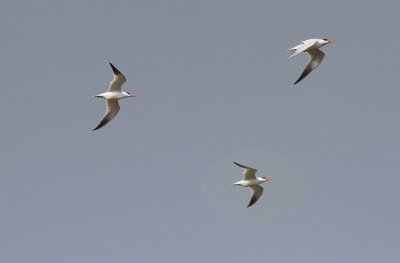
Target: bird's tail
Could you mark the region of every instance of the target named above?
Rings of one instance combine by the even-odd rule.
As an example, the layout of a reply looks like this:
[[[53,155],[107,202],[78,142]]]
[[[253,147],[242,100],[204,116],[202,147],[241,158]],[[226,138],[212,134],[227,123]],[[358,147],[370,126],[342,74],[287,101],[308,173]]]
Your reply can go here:
[[[301,45],[297,45],[299,46],[296,46],[287,50],[287,51],[291,51],[293,53],[286,58],[289,59],[290,58],[297,54],[296,52],[297,50]]]
[[[298,45],[294,47],[287,50],[288,51],[294,51],[298,49],[301,45]]]

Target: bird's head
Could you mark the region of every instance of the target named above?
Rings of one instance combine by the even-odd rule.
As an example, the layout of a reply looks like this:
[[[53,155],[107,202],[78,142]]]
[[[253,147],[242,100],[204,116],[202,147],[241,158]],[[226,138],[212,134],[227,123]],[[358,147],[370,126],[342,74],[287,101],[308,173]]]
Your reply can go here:
[[[271,179],[270,178],[260,177],[262,178],[266,181],[270,181]]]
[[[336,42],[336,41],[333,40],[324,39],[322,40],[326,43],[325,44]]]
[[[137,97],[135,95],[131,94],[128,92],[124,92],[127,97]]]

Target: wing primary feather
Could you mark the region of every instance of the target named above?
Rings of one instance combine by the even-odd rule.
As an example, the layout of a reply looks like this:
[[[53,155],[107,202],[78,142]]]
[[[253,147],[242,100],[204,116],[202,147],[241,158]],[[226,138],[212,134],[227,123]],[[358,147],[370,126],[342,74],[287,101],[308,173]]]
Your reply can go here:
[[[119,103],[118,105],[118,100],[110,99],[111,100],[107,100],[107,111],[103,118],[97,127],[93,129],[93,131],[101,128],[111,121],[117,114],[119,112],[120,108]]]
[[[233,163],[242,168],[250,168],[248,167],[247,167],[238,163],[234,161]]]
[[[263,192],[264,188],[258,185],[253,185],[255,186],[251,186],[250,188],[252,192],[252,196],[250,201],[247,207],[249,207],[253,205],[253,204],[257,202],[257,201],[261,196]]]
[[[96,128],[93,129],[93,131],[94,131],[101,128],[107,124],[110,120],[111,119],[107,118],[107,116],[105,116]]]
[[[310,73],[312,72],[309,70],[308,71],[308,67],[306,67],[306,68],[298,79],[293,85],[295,85],[302,80]]]
[[[242,168],[247,169],[251,169],[256,170],[254,168],[248,167],[243,165],[236,162],[233,162],[233,163]]]
[[[112,69],[114,74],[117,75],[123,74],[111,63],[109,63]]]
[[[294,85],[301,81],[302,80],[308,75],[316,68],[319,66],[323,59],[325,55],[324,52],[323,52],[318,49],[315,49],[308,51],[309,57],[310,55],[310,60],[306,67],[299,78],[298,79],[294,84]]]

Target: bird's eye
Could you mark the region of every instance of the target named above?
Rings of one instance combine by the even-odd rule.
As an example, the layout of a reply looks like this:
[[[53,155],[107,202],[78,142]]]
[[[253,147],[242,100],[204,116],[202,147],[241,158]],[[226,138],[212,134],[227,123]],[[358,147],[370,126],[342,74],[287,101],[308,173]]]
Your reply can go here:
[[[324,39],[322,40],[328,41],[328,39]]]

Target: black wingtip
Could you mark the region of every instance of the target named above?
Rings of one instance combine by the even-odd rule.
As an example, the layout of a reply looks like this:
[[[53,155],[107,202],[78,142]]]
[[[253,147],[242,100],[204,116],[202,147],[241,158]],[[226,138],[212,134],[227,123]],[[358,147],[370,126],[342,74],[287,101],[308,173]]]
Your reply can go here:
[[[258,196],[258,198],[253,196],[252,196],[250,201],[247,207],[249,207],[253,205],[257,202],[259,198]]]
[[[299,78],[293,85],[295,85],[305,78],[309,73],[305,74],[304,71],[301,76]]]
[[[238,163],[233,161],[233,163],[240,167],[244,169],[254,169],[256,168],[252,168]]]
[[[240,167],[245,168],[244,166],[234,161],[233,162],[234,164]]]
[[[248,204],[247,208],[251,207],[255,202],[252,202],[252,201]]]
[[[119,74],[123,74],[111,63],[109,63],[112,69],[114,74],[118,75]]]
[[[101,128],[107,124],[108,122],[108,121],[106,118],[102,120],[97,127],[93,129],[93,131],[97,130]]]
[[[293,85],[295,85],[304,79],[309,73],[307,73],[303,72],[301,75],[296,81]]]

